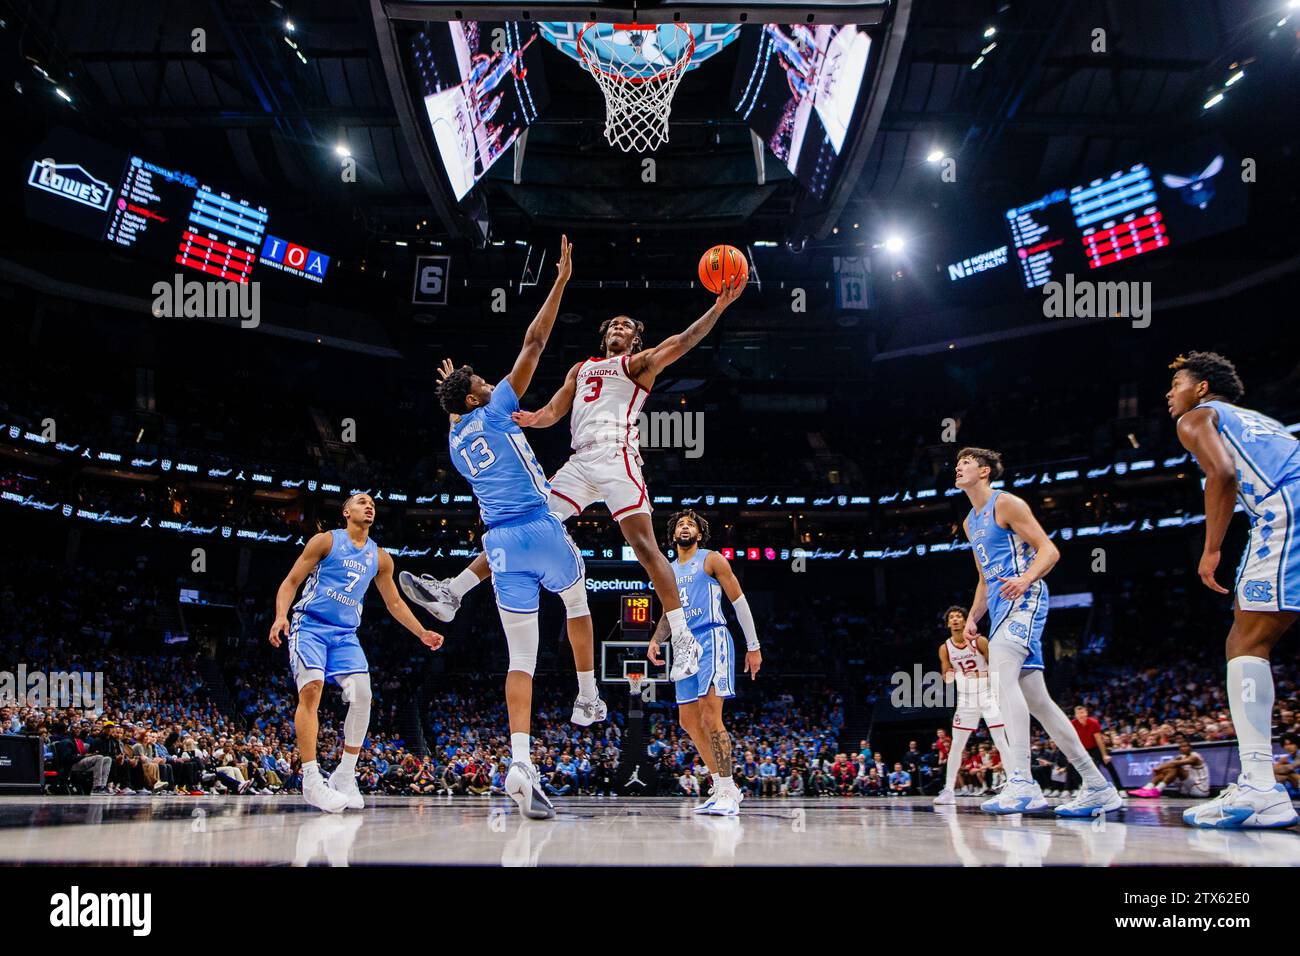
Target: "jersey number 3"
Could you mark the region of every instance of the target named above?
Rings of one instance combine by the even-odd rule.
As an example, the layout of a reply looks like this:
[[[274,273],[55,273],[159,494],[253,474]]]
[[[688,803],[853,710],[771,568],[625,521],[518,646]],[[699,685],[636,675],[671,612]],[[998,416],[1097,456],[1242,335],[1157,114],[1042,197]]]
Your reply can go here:
[[[603,385],[603,378],[592,376],[587,379],[585,383],[589,390],[584,395],[583,402],[591,402],[596,400],[600,395]]]
[[[469,449],[461,448],[460,453],[470,471],[471,477],[475,477],[482,471],[494,463],[496,459],[485,438],[479,437],[470,443]],[[468,452],[472,451],[480,457],[477,463],[471,461]]]

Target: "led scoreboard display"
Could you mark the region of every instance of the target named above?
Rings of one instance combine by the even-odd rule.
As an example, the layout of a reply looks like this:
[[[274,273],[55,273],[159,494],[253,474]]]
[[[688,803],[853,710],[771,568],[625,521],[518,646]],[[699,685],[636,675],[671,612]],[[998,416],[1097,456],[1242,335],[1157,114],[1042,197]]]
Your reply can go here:
[[[1055,190],[1032,202],[1006,211],[1007,224],[1025,288],[1034,289],[1053,281],[1062,281],[1066,273],[1083,273],[1168,246],[1170,239],[1149,168],[1140,162],[1130,168],[1073,188]]]
[[[146,260],[166,260],[222,281],[248,282],[256,266],[315,283],[323,282],[331,257],[270,234],[271,210],[180,170],[166,168],[139,156],[131,155],[68,130],[55,130],[30,158],[25,202],[31,217],[121,247]]]
[[[653,609],[652,598],[646,594],[623,594],[620,599],[621,603],[621,623],[624,631],[649,631],[653,623]]]

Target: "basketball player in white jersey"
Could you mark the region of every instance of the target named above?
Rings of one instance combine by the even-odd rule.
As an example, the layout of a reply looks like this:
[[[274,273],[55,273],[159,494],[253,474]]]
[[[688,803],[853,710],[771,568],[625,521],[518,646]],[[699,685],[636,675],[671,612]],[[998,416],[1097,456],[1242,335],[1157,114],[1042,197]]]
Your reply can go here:
[[[542,410],[515,412],[512,419],[522,427],[545,428],[570,414],[573,454],[551,479],[549,510],[564,522],[597,501],[604,502],[649,577],[663,607],[672,636],[671,680],[680,680],[698,672],[700,649],[685,621],[672,569],[656,544],[651,517],[651,499],[642,476],[637,419],[659,374],[698,344],[709,333],[721,315],[744,291],[745,278],[725,282],[713,306],[683,332],[668,337],[658,345],[642,350],[643,323],[621,314],[600,324],[602,355],[585,360],[572,367],[561,387]],[[452,620],[464,594],[490,574],[486,555],[480,554],[458,577],[444,580],[402,574],[400,582],[406,595],[443,621]]]
[[[1216,580],[1222,544],[1237,501],[1250,519],[1250,537],[1234,585],[1234,618],[1226,643],[1229,708],[1237,735],[1242,773],[1217,798],[1184,813],[1184,823],[1203,828],[1278,828],[1296,826],[1300,819],[1284,787],[1274,779],[1271,742],[1275,690],[1270,661],[1272,649],[1300,615],[1300,442],[1278,421],[1237,404],[1245,388],[1232,362],[1215,352],[1191,352],[1170,364],[1175,371],[1167,399],[1170,414],[1176,421],[1179,440],[1205,472],[1205,539],[1197,573],[1206,587],[1219,594],[1231,593]]]
[[[1178,735],[1179,756],[1164,762],[1153,769],[1151,779],[1141,788],[1128,791],[1129,795],[1142,798],[1157,798],[1170,787],[1177,795],[1201,798],[1208,797],[1210,792],[1209,771],[1204,759],[1194,750],[1184,735]]]
[[[999,453],[988,449],[965,448],[958,453],[954,485],[966,493],[972,507],[963,524],[980,577],[966,624],[966,636],[973,641],[978,637],[977,624],[987,611],[990,617],[989,664],[991,686],[1006,723],[1007,749],[1002,755],[1009,779],[1002,792],[981,804],[982,811],[998,814],[1033,813],[1049,808],[1045,797],[1030,773],[1030,717],[1036,718],[1079,773],[1084,783],[1075,799],[1056,807],[1056,814],[1065,817],[1091,817],[1122,809],[1123,802],[1117,790],[1099,773],[1070,722],[1048,693],[1043,673],[1042,636],[1050,602],[1045,577],[1059,559],[1059,551],[1022,498],[991,487],[1004,471]]]
[[[965,747],[970,735],[978,729],[979,719],[983,718],[999,752],[1005,758],[1008,748],[1004,723],[991,690],[988,674],[988,640],[980,634],[971,639],[966,635],[967,613],[963,607],[953,606],[944,614],[950,637],[938,648],[945,683],[956,683],[957,703],[952,726],[952,742],[948,757],[945,786],[933,801],[937,805],[955,804],[955,787]]]

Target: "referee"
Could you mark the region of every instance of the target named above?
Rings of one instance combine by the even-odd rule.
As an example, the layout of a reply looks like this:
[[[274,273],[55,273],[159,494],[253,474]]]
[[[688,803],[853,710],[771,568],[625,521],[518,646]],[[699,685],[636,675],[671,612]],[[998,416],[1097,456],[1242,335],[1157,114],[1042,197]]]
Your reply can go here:
[[[1075,715],[1071,723],[1082,744],[1094,762],[1108,773],[1116,789],[1122,793],[1123,787],[1106,746],[1099,721],[1089,716],[1087,707],[1079,704],[1074,710]],[[1082,779],[1072,765],[1069,769],[1070,790],[1077,790],[1082,784]]]

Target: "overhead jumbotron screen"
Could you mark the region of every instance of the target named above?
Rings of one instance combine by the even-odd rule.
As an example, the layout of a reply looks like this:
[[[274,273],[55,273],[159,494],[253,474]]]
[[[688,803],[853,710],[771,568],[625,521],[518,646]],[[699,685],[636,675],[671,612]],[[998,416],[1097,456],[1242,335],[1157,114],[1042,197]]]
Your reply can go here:
[[[416,80],[415,94],[420,97],[435,148],[457,201],[463,199],[494,163],[509,149],[526,127],[535,121],[550,99],[544,79],[536,26],[528,22],[453,21],[448,23],[430,23],[410,37],[409,51]]]
[[[734,109],[810,192],[819,199],[826,195],[856,116],[870,59],[873,38],[859,25],[764,24],[761,29],[742,30],[740,57],[733,88]]]

